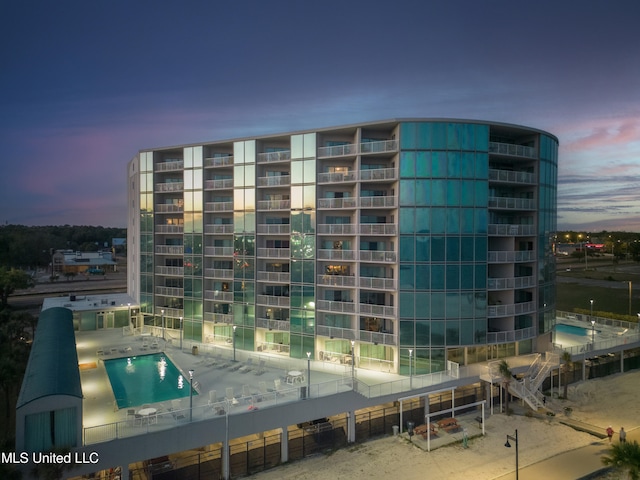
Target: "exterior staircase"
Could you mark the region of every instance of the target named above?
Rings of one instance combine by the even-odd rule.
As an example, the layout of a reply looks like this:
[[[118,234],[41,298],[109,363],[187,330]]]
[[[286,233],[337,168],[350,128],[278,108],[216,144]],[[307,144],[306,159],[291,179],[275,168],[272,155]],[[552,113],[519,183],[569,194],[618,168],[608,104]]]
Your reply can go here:
[[[559,364],[559,356],[557,353],[547,352],[543,355],[538,355],[521,380],[513,381],[509,384],[509,392],[513,395],[525,401],[532,409],[537,411],[540,408],[544,408],[544,397],[541,391],[539,390],[543,382],[550,372],[552,368],[556,368]]]

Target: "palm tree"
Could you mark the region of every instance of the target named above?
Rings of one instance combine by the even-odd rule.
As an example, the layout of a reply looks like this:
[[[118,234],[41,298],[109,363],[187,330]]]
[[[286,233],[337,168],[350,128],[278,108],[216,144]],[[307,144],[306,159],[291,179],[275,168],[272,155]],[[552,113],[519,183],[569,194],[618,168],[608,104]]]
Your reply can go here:
[[[568,396],[568,374],[569,370],[573,364],[572,359],[570,352],[566,351],[563,351],[561,359],[563,363],[562,368],[564,379],[564,392],[563,396],[566,400]]]
[[[602,457],[602,464],[625,470],[627,471],[631,480],[640,480],[640,446],[636,440],[632,442],[627,442],[612,445],[609,451],[610,452],[609,456]]]
[[[508,406],[509,402],[509,386],[512,379],[512,372],[509,365],[507,361],[503,359],[498,365],[498,369],[500,376],[502,380],[502,386],[505,392],[505,410],[508,414],[509,410]]]

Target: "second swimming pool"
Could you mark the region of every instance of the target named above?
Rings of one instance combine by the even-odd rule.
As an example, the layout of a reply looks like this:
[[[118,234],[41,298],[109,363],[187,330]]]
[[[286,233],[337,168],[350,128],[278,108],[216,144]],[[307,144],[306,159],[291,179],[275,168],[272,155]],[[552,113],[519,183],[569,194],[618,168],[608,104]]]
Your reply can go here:
[[[140,406],[146,403],[152,403],[170,400],[189,396],[189,379],[184,377],[173,363],[162,352],[148,355],[135,356],[109,360],[104,362],[107,373],[119,409],[130,407]],[[198,394],[194,389],[193,395]]]

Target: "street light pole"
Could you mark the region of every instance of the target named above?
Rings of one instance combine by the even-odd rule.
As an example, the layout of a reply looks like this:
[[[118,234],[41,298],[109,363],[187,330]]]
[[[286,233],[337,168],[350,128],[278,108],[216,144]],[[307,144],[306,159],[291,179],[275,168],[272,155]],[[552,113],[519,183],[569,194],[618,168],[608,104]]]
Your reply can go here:
[[[590,320],[593,321],[593,307],[594,301],[592,298],[590,301]]]
[[[355,351],[354,349],[355,345],[355,341],[351,339],[351,343],[352,371],[352,389],[355,389]]]
[[[629,285],[629,299],[628,312],[629,316],[631,316],[632,300],[632,281],[630,280],[628,281]]]
[[[189,373],[190,381],[190,408],[189,421],[192,422],[192,418],[193,400],[193,380],[194,370],[189,370],[188,373]]]
[[[180,349],[182,352],[183,346],[183,318],[181,315],[180,320]]]
[[[236,362],[236,336],[235,334],[237,326],[235,324],[233,327],[233,362]]]
[[[516,428],[515,432],[515,436],[507,435],[507,440],[505,444],[505,447],[510,448],[511,446],[512,445],[509,443],[509,439],[515,442],[516,465],[516,480],[518,480],[519,468],[518,447],[518,432]]]
[[[412,356],[413,350],[411,349],[409,349],[409,363],[410,389],[412,389],[412,361],[413,357]]]
[[[308,362],[307,371],[307,394],[305,398],[309,398],[310,396],[310,358],[311,352],[306,352],[307,356],[307,364]]]
[[[592,327],[592,351],[595,350],[595,320],[592,319],[591,321]]]

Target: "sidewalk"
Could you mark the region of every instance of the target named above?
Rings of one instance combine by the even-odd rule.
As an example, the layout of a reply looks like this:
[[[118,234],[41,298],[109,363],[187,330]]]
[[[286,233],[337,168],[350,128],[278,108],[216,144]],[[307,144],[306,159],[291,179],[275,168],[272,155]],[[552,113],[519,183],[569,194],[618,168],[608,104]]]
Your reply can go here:
[[[609,453],[609,443],[608,438],[601,440],[596,440],[590,445],[566,452],[533,464],[524,466],[520,464],[518,480],[538,480],[542,479],[565,480],[577,480],[589,478],[595,473],[606,468],[602,463],[601,458]],[[627,441],[640,441],[640,429],[636,428],[627,432]],[[496,477],[492,480],[513,480],[517,477],[515,470],[509,474]],[[618,441],[616,431],[612,444]],[[514,468],[515,466],[515,448],[514,450]],[[511,442],[513,450],[515,445]]]

